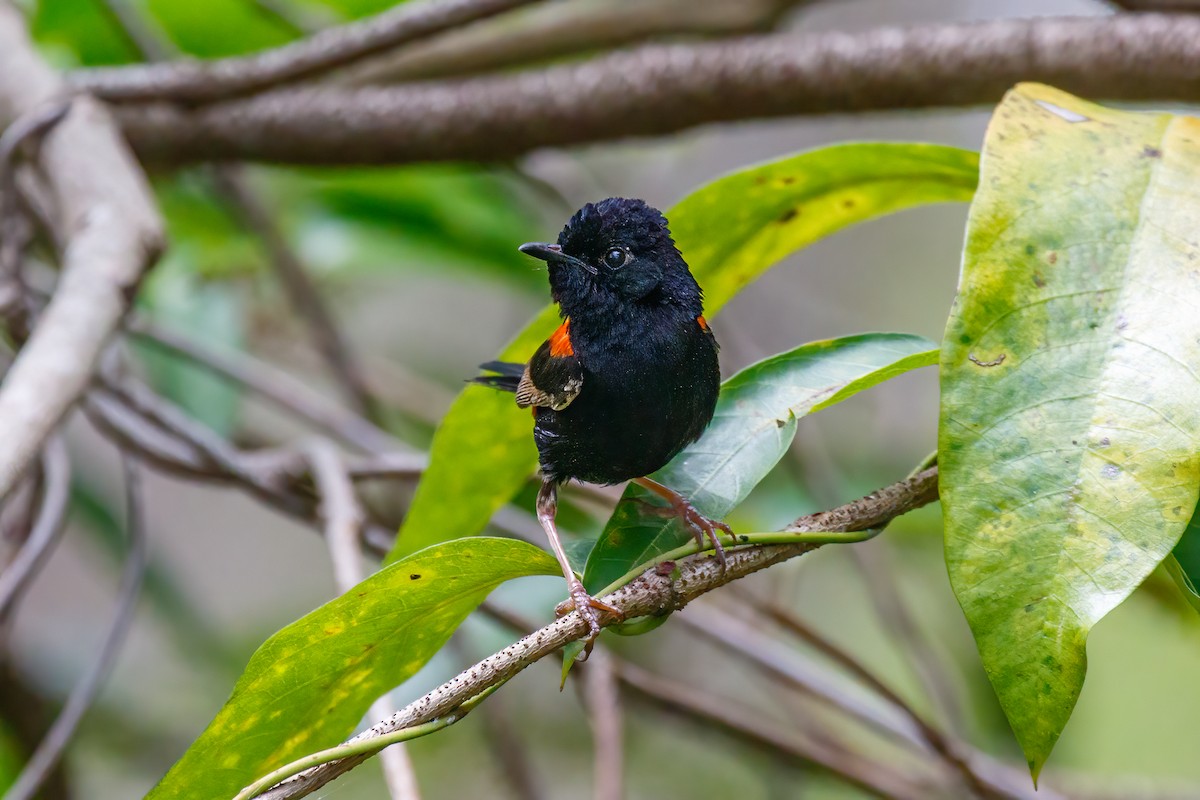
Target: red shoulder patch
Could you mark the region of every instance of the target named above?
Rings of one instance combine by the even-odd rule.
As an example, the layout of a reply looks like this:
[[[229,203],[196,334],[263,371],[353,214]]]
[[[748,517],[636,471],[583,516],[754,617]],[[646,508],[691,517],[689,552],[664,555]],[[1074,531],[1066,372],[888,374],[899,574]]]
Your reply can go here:
[[[703,315],[696,317],[696,320],[702,330],[706,332],[710,331],[709,327]]]
[[[573,347],[570,338],[570,320],[568,317],[554,332],[549,339],[550,345],[550,356],[560,358],[574,355]]]

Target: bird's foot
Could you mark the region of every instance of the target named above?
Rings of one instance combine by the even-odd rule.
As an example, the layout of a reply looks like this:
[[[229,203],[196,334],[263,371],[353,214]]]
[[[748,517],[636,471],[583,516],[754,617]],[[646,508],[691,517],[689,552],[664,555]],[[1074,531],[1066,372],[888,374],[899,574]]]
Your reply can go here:
[[[591,653],[594,642],[601,632],[600,615],[606,614],[616,621],[623,621],[626,617],[621,610],[590,595],[579,580],[573,578],[569,582],[569,597],[558,605],[554,611],[557,618],[578,610],[581,618],[588,624],[589,633],[579,660],[584,662]]]
[[[674,514],[679,517],[694,537],[699,547],[704,548],[706,543],[711,543],[714,555],[717,560],[721,570],[725,570],[727,561],[725,550],[720,540],[720,532],[733,536],[733,530],[723,522],[711,519],[699,512],[691,503],[681,496],[676,499],[670,500],[670,507]]]
[[[669,507],[661,510],[665,514],[669,514],[678,517],[690,531],[701,549],[705,549],[706,541],[710,543],[722,573],[726,568],[727,562],[725,550],[720,541],[720,532],[733,536],[733,530],[723,522],[711,519],[700,512],[683,496],[677,492],[649,478],[637,478],[633,482],[665,500],[669,503]]]

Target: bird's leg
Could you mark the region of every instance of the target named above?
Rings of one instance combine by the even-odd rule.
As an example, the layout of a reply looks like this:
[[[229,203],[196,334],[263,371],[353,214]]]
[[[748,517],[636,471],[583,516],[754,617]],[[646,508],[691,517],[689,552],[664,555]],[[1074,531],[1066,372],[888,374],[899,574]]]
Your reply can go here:
[[[729,526],[722,522],[710,519],[702,514],[684,497],[670,488],[647,477],[633,479],[633,482],[669,502],[672,512],[679,517],[690,530],[700,546],[704,547],[706,537],[711,543],[722,572],[726,566],[726,554],[719,538],[718,530],[730,535],[734,534]]]
[[[559,563],[568,584],[569,599],[555,610],[559,617],[573,610],[577,611],[589,627],[589,633],[581,659],[585,661],[591,650],[594,642],[601,632],[598,612],[608,613],[618,619],[625,619],[620,609],[590,596],[570,565],[558,533],[555,520],[557,507],[557,483],[548,480],[543,482],[536,501],[537,517],[549,540],[551,548]]]

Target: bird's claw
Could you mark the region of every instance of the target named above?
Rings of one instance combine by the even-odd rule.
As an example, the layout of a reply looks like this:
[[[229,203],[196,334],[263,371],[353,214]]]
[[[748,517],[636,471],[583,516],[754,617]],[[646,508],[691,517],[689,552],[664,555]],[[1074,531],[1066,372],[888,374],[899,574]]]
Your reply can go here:
[[[626,615],[618,608],[591,596],[577,579],[569,582],[569,597],[557,605],[555,611],[556,618],[578,610],[579,615],[588,624],[589,632],[584,644],[584,648],[578,660],[585,661],[590,654],[595,641],[601,633],[600,615],[605,613],[615,621],[623,621]]]
[[[714,555],[722,572],[726,569],[727,561],[725,549],[721,543],[719,531],[732,536],[734,532],[726,523],[711,519],[702,514],[686,500],[681,499],[672,505],[678,515],[690,530],[698,545],[703,548],[707,541],[711,543]]]

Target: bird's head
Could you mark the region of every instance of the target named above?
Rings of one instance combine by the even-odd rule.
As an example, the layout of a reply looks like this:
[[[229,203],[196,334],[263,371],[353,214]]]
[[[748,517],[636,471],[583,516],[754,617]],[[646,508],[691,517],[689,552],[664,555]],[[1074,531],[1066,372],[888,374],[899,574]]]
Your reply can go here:
[[[616,304],[677,305],[695,315],[701,314],[701,292],[673,241],[666,220],[661,212],[638,199],[611,198],[587,204],[572,216],[558,237],[557,244],[531,243],[520,246],[521,252],[548,262],[552,294],[566,315],[576,318],[579,314]]]

